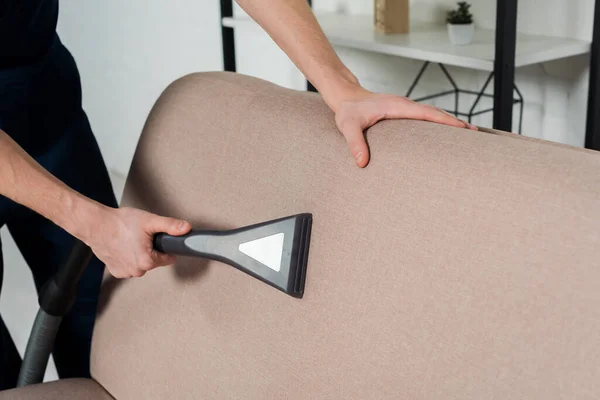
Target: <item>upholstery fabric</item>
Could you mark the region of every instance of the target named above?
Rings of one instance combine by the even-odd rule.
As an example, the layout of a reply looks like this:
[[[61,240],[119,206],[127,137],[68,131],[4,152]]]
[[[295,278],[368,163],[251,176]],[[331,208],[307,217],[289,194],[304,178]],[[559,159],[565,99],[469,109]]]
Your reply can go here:
[[[101,400],[114,400],[100,385],[91,379],[74,378],[72,379],[66,379],[14,389],[0,392],[0,400]]]
[[[294,299],[222,263],[181,257],[175,266],[154,270],[141,279],[119,281],[105,277],[92,349],[92,375],[117,399],[535,399],[599,399],[600,390],[600,153],[490,131],[476,132],[418,121],[383,121],[366,133],[373,157],[367,169],[356,168],[330,112],[318,95],[285,89],[257,79],[228,73],[201,73],[179,79],[164,92],[150,114],[138,146],[125,189],[123,204],[189,220],[198,228],[231,228],[302,212],[313,212],[314,222],[304,299]]]

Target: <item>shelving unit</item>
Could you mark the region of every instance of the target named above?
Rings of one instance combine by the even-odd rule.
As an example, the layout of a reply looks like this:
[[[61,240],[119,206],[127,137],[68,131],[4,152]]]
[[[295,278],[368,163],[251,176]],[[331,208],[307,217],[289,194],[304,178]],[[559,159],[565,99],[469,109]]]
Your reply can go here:
[[[477,29],[473,44],[462,46],[454,46],[450,43],[446,27],[436,24],[412,22],[410,34],[385,35],[374,30],[372,17],[368,15],[345,15],[329,13],[317,15],[317,19],[328,39],[333,45],[406,58],[490,72],[494,72],[495,44],[495,34],[494,30]],[[518,33],[516,51],[514,64],[516,68],[587,53],[591,50],[591,43],[577,40]],[[222,19],[222,25],[228,28],[249,27],[257,24],[248,17],[229,18]]]
[[[588,104],[588,120],[586,136],[586,147],[600,150],[600,111],[597,102],[600,97],[600,65],[598,58],[600,42],[600,7],[596,7],[593,42],[562,38],[516,33],[516,20],[517,0],[503,0],[497,2],[497,13],[496,30],[478,30],[474,42],[466,46],[451,46],[445,26],[415,23],[408,34],[386,35],[379,33],[374,29],[372,17],[363,15],[349,15],[331,14],[317,15],[317,19],[331,43],[338,46],[419,60],[425,63],[435,63],[489,72],[494,78],[494,128],[511,131],[514,98],[514,68],[551,61],[591,52],[590,89]],[[235,71],[235,55],[233,39],[233,29],[255,23],[249,18],[232,18],[232,0],[221,0],[224,64],[226,70]],[[307,90],[315,90],[308,83]],[[461,90],[455,87],[457,95]]]

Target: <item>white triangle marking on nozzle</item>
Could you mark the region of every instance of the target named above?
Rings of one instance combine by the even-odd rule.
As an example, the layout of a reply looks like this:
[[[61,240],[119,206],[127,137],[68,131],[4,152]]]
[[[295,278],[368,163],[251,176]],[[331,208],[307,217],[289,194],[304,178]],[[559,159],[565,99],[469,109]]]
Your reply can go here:
[[[280,271],[284,239],[284,233],[280,233],[268,236],[243,243],[239,245],[239,251],[243,253],[275,271]]]

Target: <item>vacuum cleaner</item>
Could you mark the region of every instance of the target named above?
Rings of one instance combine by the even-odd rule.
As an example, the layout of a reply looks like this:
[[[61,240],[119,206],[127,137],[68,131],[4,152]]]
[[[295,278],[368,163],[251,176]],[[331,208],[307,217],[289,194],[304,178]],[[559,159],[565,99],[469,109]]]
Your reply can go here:
[[[227,231],[203,230],[193,230],[182,236],[172,236],[165,233],[158,233],[154,238],[154,249],[167,254],[207,258],[228,264],[295,298],[303,298],[313,215],[305,213]],[[62,318],[67,314],[75,301],[78,282],[93,254],[90,248],[81,241],[77,241],[72,250],[67,261],[54,277],[47,282],[40,292],[39,301],[40,308],[36,316],[27,345],[16,386],[20,387],[42,382],[47,365]]]

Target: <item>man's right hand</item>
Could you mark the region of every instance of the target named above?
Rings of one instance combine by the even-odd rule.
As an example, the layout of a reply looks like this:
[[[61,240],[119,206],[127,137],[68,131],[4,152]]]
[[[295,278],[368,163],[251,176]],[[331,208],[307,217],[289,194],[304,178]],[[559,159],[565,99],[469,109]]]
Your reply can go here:
[[[164,232],[171,235],[178,236],[188,233],[191,228],[190,222],[156,215],[135,208],[122,208],[116,209],[104,207],[94,220],[93,230],[83,240],[93,251],[96,256],[103,262],[114,277],[119,278],[141,277],[148,271],[158,267],[174,264],[175,257],[156,251],[153,247],[153,238],[156,233]]]
[[[191,226],[188,222],[159,216],[138,209],[126,208],[117,209],[104,206],[74,191],[43,168],[4,132],[0,129],[0,194],[42,215],[87,244],[115,277],[119,278],[140,277],[153,268],[173,264],[176,258],[156,251],[153,247],[154,234],[162,232],[172,235],[182,235],[190,231]]]

